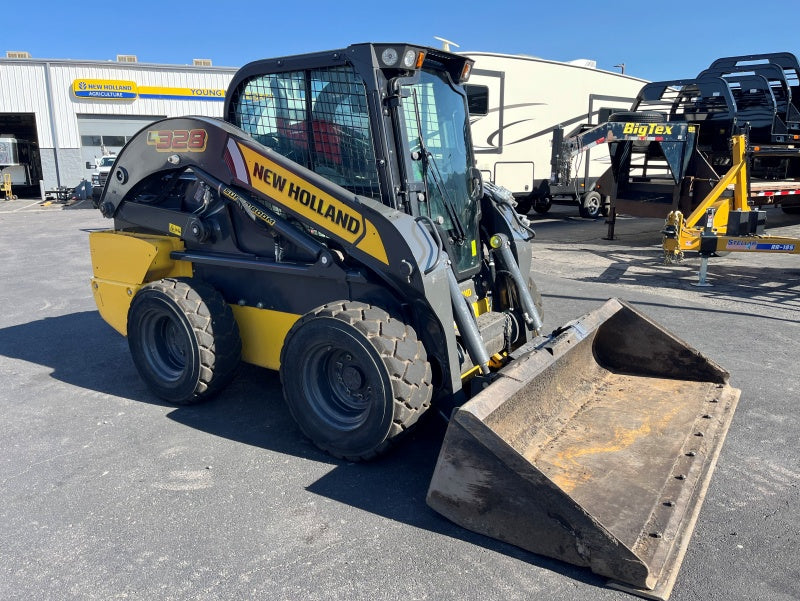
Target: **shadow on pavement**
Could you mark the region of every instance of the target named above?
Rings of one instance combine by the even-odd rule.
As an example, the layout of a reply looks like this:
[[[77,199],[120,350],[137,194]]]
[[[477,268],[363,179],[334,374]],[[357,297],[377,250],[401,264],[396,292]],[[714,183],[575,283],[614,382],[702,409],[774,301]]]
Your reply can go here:
[[[732,264],[727,257],[709,259],[707,281],[713,285],[705,288],[693,286],[698,282],[699,259],[693,257],[681,264],[664,265],[661,250],[645,249],[621,252],[613,249],[606,251],[586,248],[585,252],[604,259],[608,264],[596,275],[569,278],[577,281],[621,285],[690,290],[699,297],[716,300],[734,300],[752,308],[752,314],[760,314],[763,307],[775,307],[800,310],[800,260],[795,261],[796,267]],[[724,309],[718,308],[717,313],[727,313]],[[783,320],[775,316],[771,319]]]
[[[385,457],[368,463],[354,463],[338,460],[326,455],[305,438],[293,421],[283,400],[277,373],[243,364],[233,382],[216,397],[200,405],[176,408],[167,415],[169,419],[194,429],[237,442],[317,462],[326,462],[334,466],[326,475],[306,488],[310,492],[388,519],[461,540],[517,559],[530,565],[556,572],[588,584],[604,588],[605,580],[584,569],[534,554],[466,530],[446,520],[426,505],[425,498],[446,427],[444,420],[433,409],[409,437]],[[149,392],[135,370],[124,338],[112,330],[94,310],[34,321],[0,329],[0,355],[45,366],[52,370],[51,377],[70,385],[133,401],[168,406]]]

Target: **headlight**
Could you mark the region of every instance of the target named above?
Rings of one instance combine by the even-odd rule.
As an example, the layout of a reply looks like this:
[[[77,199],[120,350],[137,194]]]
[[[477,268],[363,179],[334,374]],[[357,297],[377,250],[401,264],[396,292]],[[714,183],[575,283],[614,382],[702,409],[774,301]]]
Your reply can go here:
[[[410,69],[416,66],[416,52],[413,50],[407,50],[403,58],[403,64],[406,68]]]
[[[381,58],[382,62],[388,67],[392,67],[397,64],[399,57],[396,49],[390,47],[382,51]]]

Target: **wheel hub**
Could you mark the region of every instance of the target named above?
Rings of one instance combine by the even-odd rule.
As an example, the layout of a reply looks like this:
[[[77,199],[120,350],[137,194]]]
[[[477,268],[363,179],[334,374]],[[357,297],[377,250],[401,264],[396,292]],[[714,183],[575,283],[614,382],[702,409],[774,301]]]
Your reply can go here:
[[[342,382],[351,393],[360,390],[363,386],[365,380],[364,375],[358,367],[351,365],[347,365],[342,370],[341,374]]]

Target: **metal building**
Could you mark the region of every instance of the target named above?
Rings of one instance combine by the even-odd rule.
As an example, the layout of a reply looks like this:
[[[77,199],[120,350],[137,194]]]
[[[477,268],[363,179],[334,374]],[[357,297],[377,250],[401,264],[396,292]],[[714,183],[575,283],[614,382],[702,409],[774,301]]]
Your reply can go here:
[[[222,116],[225,90],[236,68],[212,67],[209,60],[195,60],[193,65],[169,65],[138,63],[133,56],[121,55],[114,61],[93,61],[31,58],[25,52],[8,52],[0,62],[0,138],[14,138],[31,142],[38,146],[33,169],[47,190],[62,186],[76,187],[83,179],[90,180],[94,161],[104,154],[119,151],[128,139],[144,126],[163,117],[185,115]]]

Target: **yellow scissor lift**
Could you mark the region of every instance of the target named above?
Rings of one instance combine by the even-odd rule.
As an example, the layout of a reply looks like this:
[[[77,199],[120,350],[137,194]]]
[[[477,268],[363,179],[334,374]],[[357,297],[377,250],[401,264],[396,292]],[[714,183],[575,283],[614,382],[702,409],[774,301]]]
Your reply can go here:
[[[746,154],[747,144],[745,135],[733,136],[732,159],[733,163],[730,169],[687,218],[679,211],[671,211],[667,217],[663,234],[663,244],[665,263],[681,262],[686,251],[699,251],[701,258],[701,263],[698,286],[708,286],[706,279],[708,258],[715,253],[740,252],[760,252],[800,254],[800,239],[764,235],[765,212],[751,209],[748,203],[749,192]],[[733,184],[733,197],[723,197],[724,192]]]

